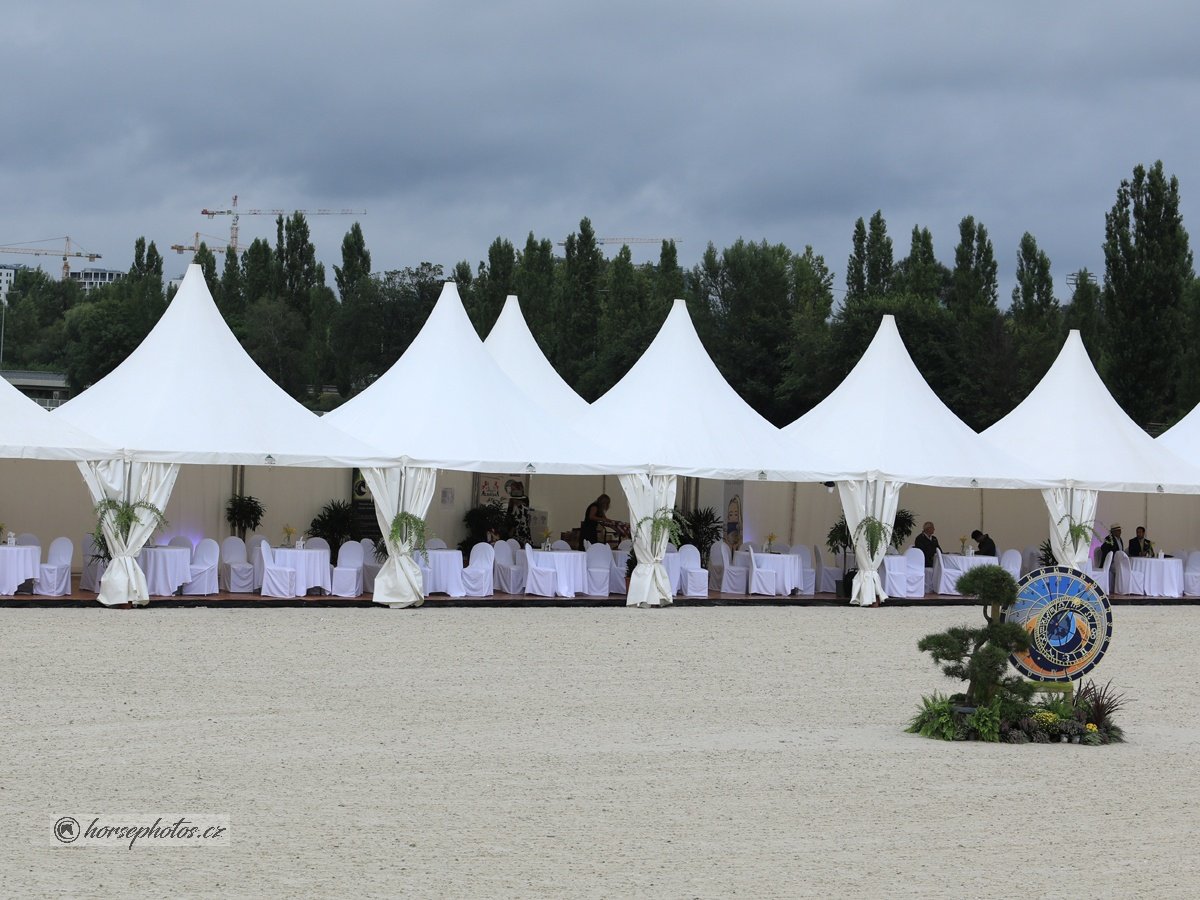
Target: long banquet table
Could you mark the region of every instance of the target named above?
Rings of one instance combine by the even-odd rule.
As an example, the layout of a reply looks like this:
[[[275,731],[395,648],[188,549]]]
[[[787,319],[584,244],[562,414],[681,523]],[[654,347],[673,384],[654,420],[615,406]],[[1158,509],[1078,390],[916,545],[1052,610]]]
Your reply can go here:
[[[1174,558],[1135,557],[1130,559],[1130,565],[1133,572],[1142,574],[1144,582],[1144,595],[1151,597],[1183,597],[1184,574],[1183,559]]]
[[[974,567],[985,565],[998,565],[998,558],[994,556],[950,554],[941,553],[935,554],[934,573],[934,593],[942,595],[959,595],[956,584],[959,577]]]

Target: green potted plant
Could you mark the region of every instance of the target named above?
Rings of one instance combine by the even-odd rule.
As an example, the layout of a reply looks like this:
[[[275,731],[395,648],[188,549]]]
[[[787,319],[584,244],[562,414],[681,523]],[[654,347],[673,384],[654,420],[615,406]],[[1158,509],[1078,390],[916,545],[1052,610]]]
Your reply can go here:
[[[239,494],[235,494],[227,501],[225,513],[226,520],[231,528],[231,532],[244,541],[248,531],[252,532],[258,529],[265,514],[265,510],[261,502],[253,496]]]
[[[472,508],[464,514],[463,522],[467,529],[467,536],[459,545],[459,550],[468,555],[473,546],[478,543],[491,540],[493,535],[497,538],[506,537],[511,532],[514,523],[504,504],[498,500],[493,500]]]
[[[723,521],[713,506],[704,508],[695,508],[686,512],[676,512],[675,516],[679,527],[679,539],[681,544],[693,544],[700,553],[702,560],[707,560],[712,546],[723,538]]]
[[[850,532],[844,515],[842,515],[828,531],[825,546],[836,560],[841,555],[843,570],[843,578],[837,582],[837,596],[844,598],[849,598],[852,574],[847,566],[848,560],[847,553],[851,547],[852,543]]]
[[[326,540],[332,552],[336,552],[343,542],[354,537],[355,525],[353,506],[346,500],[333,500],[324,506],[313,519],[306,534],[311,537],[320,537]]]

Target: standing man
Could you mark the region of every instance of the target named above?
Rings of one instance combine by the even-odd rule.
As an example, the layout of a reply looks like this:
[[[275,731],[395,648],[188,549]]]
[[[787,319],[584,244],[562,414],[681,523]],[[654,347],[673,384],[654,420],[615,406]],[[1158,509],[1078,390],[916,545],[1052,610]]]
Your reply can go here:
[[[921,532],[914,541],[914,546],[923,551],[925,558],[925,568],[932,568],[934,564],[935,552],[940,549],[938,540],[934,533],[935,529],[934,522],[926,521]]]
[[[1120,523],[1111,523],[1109,533],[1101,545],[1100,566],[1103,566],[1109,554],[1114,552],[1126,550],[1122,537],[1122,529]]]

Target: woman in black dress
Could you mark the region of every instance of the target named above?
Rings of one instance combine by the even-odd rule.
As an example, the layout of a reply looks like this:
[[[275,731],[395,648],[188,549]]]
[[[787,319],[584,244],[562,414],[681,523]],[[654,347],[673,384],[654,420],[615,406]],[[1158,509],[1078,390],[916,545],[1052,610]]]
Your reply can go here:
[[[580,530],[581,540],[586,540],[592,543],[598,543],[605,542],[606,538],[601,538],[601,533],[604,528],[610,526],[615,526],[615,522],[607,518],[607,514],[611,501],[607,494],[602,494],[592,503],[588,506]]]

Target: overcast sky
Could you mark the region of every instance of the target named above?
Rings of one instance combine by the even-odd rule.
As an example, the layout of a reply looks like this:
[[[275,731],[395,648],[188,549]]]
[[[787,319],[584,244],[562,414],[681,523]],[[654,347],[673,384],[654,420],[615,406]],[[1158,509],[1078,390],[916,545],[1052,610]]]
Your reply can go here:
[[[200,232],[228,239],[229,217],[203,218],[202,207],[227,208],[234,193],[242,208],[358,208],[375,270],[480,259],[497,235],[523,246],[527,233],[560,241],[588,215],[600,236],[678,238],[682,263],[695,264],[709,241],[721,249],[740,237],[823,253],[842,288],[854,220],[882,209],[899,259],[907,254],[913,224],[931,229],[939,259],[952,265],[958,221],[969,213],[986,225],[993,239],[1007,306],[1019,238],[1028,229],[1051,258],[1059,297],[1067,297],[1066,275],[1084,265],[1101,274],[1104,215],[1135,165],[1159,160],[1180,179],[1185,225],[1199,230],[1200,14],[1193,3],[741,2],[598,2],[198,3],[17,3],[1,10],[5,80],[0,167],[0,244],[20,245],[67,234],[108,268],[127,269],[139,234],[158,242],[170,277],[182,272],[188,258],[165,249]],[[312,234],[330,282],[350,217],[312,217]],[[275,235],[271,217],[241,217],[242,242]],[[0,262],[38,263],[38,257],[0,254]],[[637,247],[634,260],[655,259],[657,248]],[[60,260],[40,260],[56,274]]]

